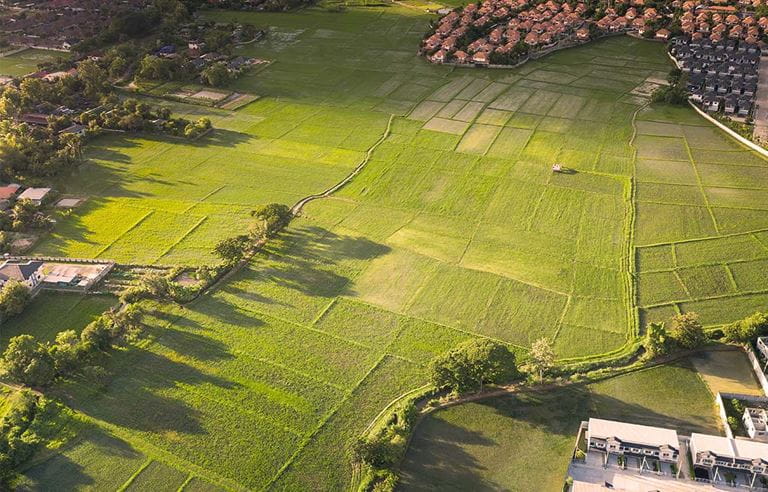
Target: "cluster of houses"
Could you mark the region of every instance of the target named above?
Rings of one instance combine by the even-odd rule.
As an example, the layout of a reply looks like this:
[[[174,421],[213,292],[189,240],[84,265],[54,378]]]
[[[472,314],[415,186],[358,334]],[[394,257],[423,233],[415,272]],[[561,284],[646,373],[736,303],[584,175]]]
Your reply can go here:
[[[768,16],[756,19],[753,15],[739,12],[733,6],[727,7],[709,7],[688,9],[681,17],[682,35],[673,41],[670,52],[683,72],[688,75],[687,87],[692,99],[709,112],[723,111],[726,115],[748,117],[753,113],[758,83],[758,71],[762,49],[760,39],[768,27]]]
[[[653,7],[644,7],[644,0],[632,0],[631,5],[623,15],[618,15],[617,10],[611,7],[606,10],[604,16],[596,21],[596,25],[601,31],[609,33],[636,32],[640,35],[646,35],[648,31],[652,31],[652,27],[662,19],[662,15]],[[661,28],[654,32],[650,32],[657,38],[663,40],[669,39],[671,32],[665,28]]]
[[[514,52],[516,48],[545,50],[551,48],[564,39],[579,39],[585,41],[589,39],[589,29],[585,27],[584,15],[588,6],[580,2],[574,5],[567,2],[560,3],[550,0],[545,3],[535,4],[529,0],[485,0],[481,5],[471,3],[463,8],[452,11],[440,19],[435,31],[423,41],[420,52],[427,55],[429,60],[436,63],[473,63],[488,66],[494,53],[508,55]],[[478,32],[482,33],[473,39],[467,39],[468,35]],[[465,41],[466,47],[459,44]]]
[[[761,486],[764,480],[768,479],[768,443],[759,441],[694,433],[689,437],[680,438],[676,430],[600,419],[592,418],[587,422],[583,422],[582,427],[585,431],[585,439],[588,452],[602,455],[604,466],[608,466],[609,460],[614,457],[624,460],[628,457],[636,459],[640,470],[663,472],[661,466],[665,466],[678,477],[683,470],[683,460],[689,456],[694,473],[694,479],[705,482],[720,483],[732,481],[751,487]],[[688,454],[682,447],[687,445]]]
[[[15,183],[0,186],[0,210],[6,210],[12,206],[16,201],[23,200],[30,200],[34,205],[39,206],[45,204],[55,195],[51,188],[38,188],[32,187],[24,188],[20,185]]]
[[[687,35],[674,39],[670,51],[681,70],[688,76],[687,87],[692,99],[701,104],[707,111],[716,112],[722,110],[729,115],[749,116],[753,109],[757,90],[761,49],[757,44],[749,43],[744,40],[732,40],[713,42],[711,38],[695,39]]]
[[[55,50],[68,51],[79,42],[106,29],[117,15],[128,10],[144,8],[149,2],[145,0],[122,0],[118,2],[107,0],[25,0],[21,2],[4,2],[6,8],[0,17],[0,35],[12,45]]]
[[[240,55],[226,55],[209,49],[204,41],[198,39],[197,35],[203,34],[208,26],[191,24],[181,28],[180,35],[186,42],[186,46],[166,45],[155,50],[154,55],[170,59],[182,58],[194,71],[200,71],[214,63],[225,62],[230,73],[236,74],[252,65],[266,63],[264,60]],[[246,28],[239,24],[232,27],[232,43],[254,42],[261,40],[267,33],[263,30],[257,30],[253,33],[246,34]]]

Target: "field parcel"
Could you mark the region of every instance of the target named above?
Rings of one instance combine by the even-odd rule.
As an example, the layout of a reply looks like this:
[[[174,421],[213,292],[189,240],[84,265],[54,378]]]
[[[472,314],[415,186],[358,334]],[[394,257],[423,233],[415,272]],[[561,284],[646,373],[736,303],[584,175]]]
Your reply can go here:
[[[235,112],[181,104],[173,106],[181,114],[211,117],[217,130],[204,143],[117,136],[104,137],[89,149],[89,164],[59,185],[66,193],[89,198],[36,247],[38,253],[108,258],[124,262],[170,265],[211,263],[211,249],[218,240],[245,231],[252,207],[269,202],[293,203],[301,197],[326,189],[347,175],[382,136],[393,113],[392,129],[361,174],[332,198],[311,203],[285,233],[221,289],[185,308],[153,305],[149,339],[135,349],[114,354],[108,368],[112,377],[103,390],[75,380],[54,392],[97,429],[26,473],[33,487],[48,488],[64,470],[72,470],[73,488],[154,483],[159,491],[217,486],[229,489],[342,489],[349,483],[349,445],[381,409],[397,395],[424,384],[424,365],[435,355],[468,338],[483,336],[506,342],[521,354],[540,336],[552,337],[560,358],[602,357],[618,350],[639,333],[637,305],[644,320],[666,317],[680,310],[699,310],[705,323],[714,326],[749,314],[764,301],[767,215],[758,197],[767,162],[728,141],[690,110],[651,106],[630,92],[650,79],[664,78],[670,66],[661,46],[629,38],[614,38],[555,55],[508,71],[469,71],[429,65],[413,55],[429,17],[412,10],[391,6],[352,8],[338,15],[311,9],[289,15],[216,12],[208,15],[220,21],[258,14],[258,23],[274,26],[266,41],[242,54],[277,60],[256,76],[244,75],[228,89],[261,94],[265,97]],[[552,175],[552,163],[561,162],[569,172]],[[104,469],[128,470],[122,475],[104,476]]]

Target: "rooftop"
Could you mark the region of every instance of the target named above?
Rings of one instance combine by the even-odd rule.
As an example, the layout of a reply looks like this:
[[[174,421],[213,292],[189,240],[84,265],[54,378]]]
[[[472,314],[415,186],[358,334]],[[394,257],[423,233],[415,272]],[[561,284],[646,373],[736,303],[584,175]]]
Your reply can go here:
[[[589,423],[589,437],[606,438],[613,437],[622,441],[651,446],[659,446],[666,445],[679,450],[679,439],[676,431],[671,429],[647,426],[600,419],[590,418]]]

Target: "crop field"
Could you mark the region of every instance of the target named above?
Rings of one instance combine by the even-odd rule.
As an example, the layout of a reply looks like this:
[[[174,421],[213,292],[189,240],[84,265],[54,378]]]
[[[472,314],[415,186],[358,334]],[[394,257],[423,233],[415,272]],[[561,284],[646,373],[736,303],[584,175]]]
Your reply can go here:
[[[17,53],[5,56],[0,56],[0,76],[10,76],[17,77],[38,71],[37,64],[46,62],[53,61],[65,54],[59,53],[52,51],[33,49],[26,49]]]
[[[768,258],[768,221],[763,195],[767,186],[768,163],[757,154],[746,150],[685,110],[665,107],[647,109],[639,114],[636,165],[638,301],[644,321],[664,320],[671,312],[697,311],[706,325],[718,326],[765,309],[768,299],[765,270],[761,269]]]
[[[276,61],[263,70],[240,77],[227,89],[259,94],[262,98],[234,112],[175,103],[172,108],[188,117],[209,116],[217,129],[210,138],[193,143],[174,139],[120,136],[102,137],[88,148],[89,163],[59,183],[62,192],[89,197],[36,246],[37,253],[114,259],[123,262],[191,266],[213,262],[211,249],[221,239],[246,232],[251,208],[267,202],[291,203],[336,184],[371,153],[364,170],[332,197],[311,202],[291,225],[221,288],[185,307],[151,306],[147,340],[130,350],[116,352],[106,364],[111,377],[105,389],[73,380],[52,392],[94,426],[93,439],[83,438],[27,473],[43,489],[66,467],[79,470],[77,486],[151,487],[158,490],[232,489],[337,490],[349,485],[349,444],[394,397],[425,384],[425,366],[432,357],[471,337],[486,337],[506,343],[522,357],[535,339],[550,336],[560,359],[596,358],[617,352],[639,333],[638,305],[644,320],[694,308],[710,326],[765,305],[762,266],[768,235],[759,232],[761,216],[742,204],[755,196],[728,186],[759,175],[763,160],[734,148],[689,110],[646,106],[647,100],[630,93],[651,78],[664,78],[670,66],[661,46],[629,38],[614,38],[556,54],[512,70],[469,70],[429,65],[413,54],[430,17],[411,8],[374,6],[335,13],[313,8],[290,14],[208,12],[210,19],[248,21],[271,27],[266,40],[236,51]],[[656,404],[653,395],[666,380],[644,381],[649,397],[627,395],[635,409]],[[102,477],[102,460],[125,460],[125,476]],[[552,163],[562,163],[566,172],[552,174]],[[669,373],[671,381],[687,371],[678,368]],[[583,394],[574,397],[574,406],[590,400]],[[747,174],[723,174],[722,165]],[[589,391],[616,394],[620,387]],[[126,452],[110,451],[103,438]],[[730,261],[737,246],[741,260]]]
[[[719,433],[718,422],[711,393],[692,368],[686,365],[671,365],[624,375],[586,386],[577,385],[546,392],[531,391],[461,405],[435,412],[419,424],[405,460],[402,482],[402,490],[560,490],[571,455],[580,422],[591,417],[621,420],[647,425],[672,427],[685,432]]]

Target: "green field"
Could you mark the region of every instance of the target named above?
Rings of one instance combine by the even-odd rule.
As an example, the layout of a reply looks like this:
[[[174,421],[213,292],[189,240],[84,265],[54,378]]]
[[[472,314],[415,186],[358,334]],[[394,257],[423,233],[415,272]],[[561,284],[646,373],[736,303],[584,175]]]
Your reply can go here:
[[[0,76],[21,76],[38,71],[37,65],[41,63],[53,61],[59,58],[67,57],[65,53],[60,53],[52,51],[33,49],[27,49],[11,55],[0,57]]]
[[[718,433],[718,423],[712,395],[696,373],[687,365],[659,367],[609,379],[585,386],[577,385],[546,392],[532,391],[457,406],[435,412],[419,424],[405,460],[400,490],[503,490],[520,491],[561,489],[581,421],[593,417],[628,421],[646,425],[671,427],[683,432]]]
[[[332,198],[311,202],[297,220],[224,287],[186,307],[154,306],[146,340],[133,349],[115,352],[106,365],[112,377],[105,390],[74,381],[52,392],[131,452],[111,452],[88,439],[29,472],[40,488],[48,487],[62,465],[81,470],[76,489],[110,480],[127,487],[150,482],[157,489],[177,490],[180,476],[192,490],[214,485],[230,489],[337,490],[349,484],[349,444],[393,397],[425,384],[424,367],[431,358],[469,337],[487,337],[507,343],[521,355],[539,336],[551,337],[560,358],[600,357],[619,350],[638,334],[637,305],[645,319],[695,308],[709,326],[731,320],[764,305],[758,262],[765,260],[759,213],[744,205],[755,190],[730,187],[720,168],[759,175],[765,161],[732,145],[688,109],[652,107],[630,92],[649,78],[664,78],[670,66],[661,45],[624,37],[605,40],[508,70],[469,70],[429,65],[413,54],[430,18],[420,11],[393,6],[349,8],[343,14],[314,9],[288,14],[207,12],[210,19],[246,21],[271,27],[266,40],[236,51],[276,61],[267,68],[240,78],[229,88],[259,94],[263,98],[233,113],[175,103],[176,111],[188,117],[210,116],[217,130],[199,142],[129,136],[104,136],[88,147],[89,163],[57,185],[64,192],[89,198],[36,246],[36,253],[106,258],[123,262],[196,265],[213,262],[211,250],[218,240],[246,231],[251,208],[272,200],[288,204],[329,187],[348,174],[383,135],[364,170]],[[125,476],[101,478],[100,460],[110,458]],[[710,268],[730,261],[732,243],[747,249],[727,271]],[[552,163],[561,162],[569,172],[552,175]],[[634,140],[633,115],[640,113]]]
[[[68,330],[80,330],[103,312],[117,303],[117,299],[111,296],[103,295],[88,295],[41,291],[32,301],[22,314],[3,322],[0,328],[0,346],[5,347],[9,338],[25,333],[31,332],[43,341],[53,341],[57,332]]]

